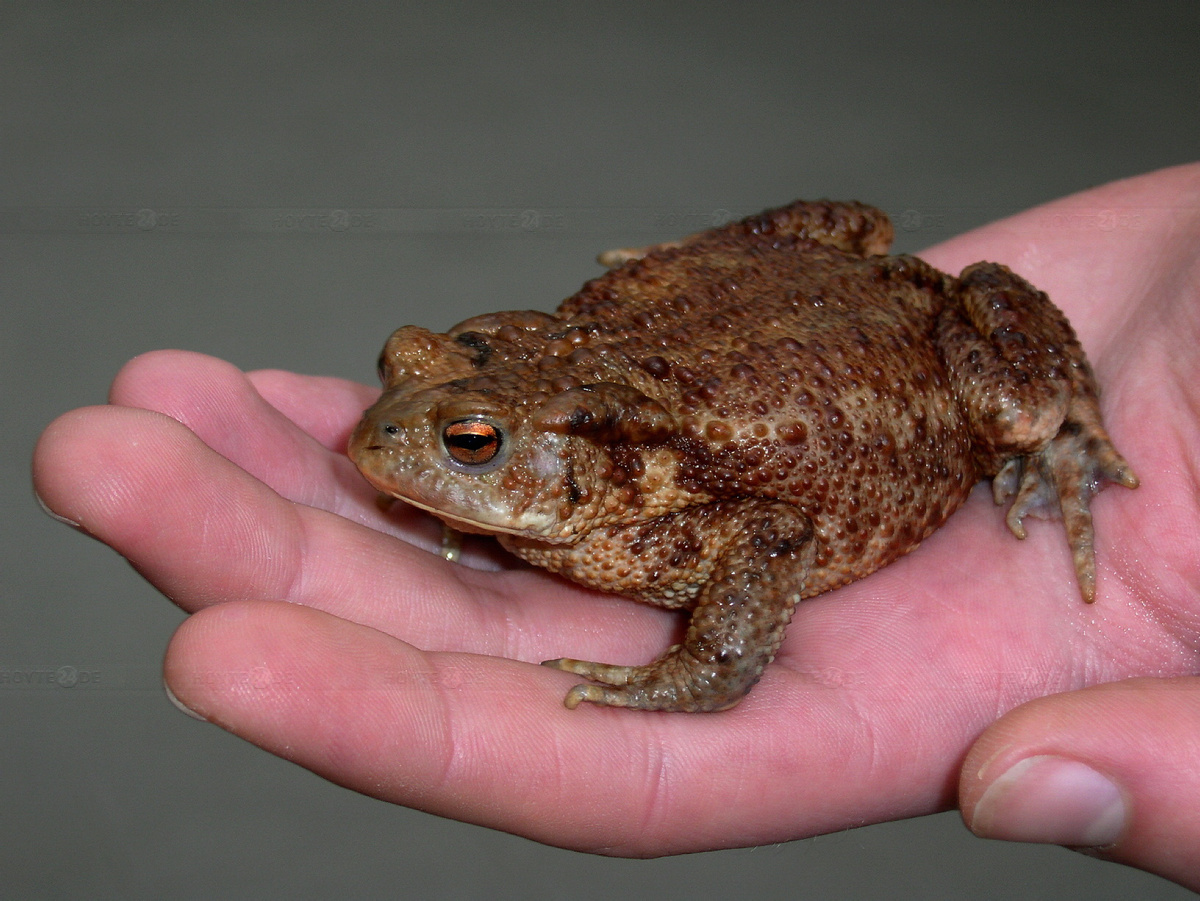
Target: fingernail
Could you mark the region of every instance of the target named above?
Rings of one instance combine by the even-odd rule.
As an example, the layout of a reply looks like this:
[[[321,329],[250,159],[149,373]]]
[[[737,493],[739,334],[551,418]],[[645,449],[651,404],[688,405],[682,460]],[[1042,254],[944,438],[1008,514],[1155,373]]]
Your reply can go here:
[[[185,705],[174,693],[165,679],[162,684],[168,699],[176,708],[188,716],[192,718],[203,722],[207,722],[206,718]]]
[[[1104,775],[1080,762],[1056,756],[1046,755],[1027,758],[1016,763],[994,781],[976,805],[968,825],[978,836],[1004,840],[1055,844],[1076,847],[1101,847],[1115,843],[1123,832],[1127,817],[1125,801],[1118,787]]]
[[[35,489],[34,491],[34,497],[41,510],[47,515],[55,520],[78,530],[83,531],[82,526],[77,522],[57,513],[48,506]]]

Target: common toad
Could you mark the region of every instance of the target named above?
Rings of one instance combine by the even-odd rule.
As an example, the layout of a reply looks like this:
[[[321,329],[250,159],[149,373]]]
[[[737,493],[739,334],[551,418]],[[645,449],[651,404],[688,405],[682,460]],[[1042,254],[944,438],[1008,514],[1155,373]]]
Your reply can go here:
[[[492,534],[517,556],[585,585],[692,613],[684,640],[647,666],[617,666],[567,659],[546,662],[591,680],[571,689],[565,701],[662,710],[720,710],[738,703],[773,659],[797,602],[867,575],[909,551],[947,519],[981,478],[992,477],[996,503],[1011,501],[1006,524],[1020,538],[1024,516],[1045,507],[1063,519],[1082,596],[1092,602],[1096,585],[1089,501],[1107,480],[1134,488],[1137,480],[1100,423],[1097,382],[1067,320],[1046,296],[999,263],[977,263],[952,278],[913,256],[886,256],[893,230],[884,213],[857,203],[799,202],[669,244],[601,256],[612,268],[565,301],[554,315],[524,310],[473,317],[441,335],[410,325],[391,335],[378,362],[385,392],[362,418],[348,452],[374,487],[434,514],[458,531]]]

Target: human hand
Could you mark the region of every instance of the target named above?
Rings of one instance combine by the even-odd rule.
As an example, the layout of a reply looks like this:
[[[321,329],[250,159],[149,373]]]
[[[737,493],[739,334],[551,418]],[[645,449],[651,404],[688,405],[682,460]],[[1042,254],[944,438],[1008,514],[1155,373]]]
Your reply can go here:
[[[679,622],[671,613],[588,591],[505,561],[475,543],[459,567],[417,548],[434,546],[440,526],[407,508],[385,514],[343,453],[346,436],[376,391],[342,381],[271,372],[244,374],[215,359],[179,352],[157,352],[131,361],[114,382],[110,406],[72,411],[48,427],[35,456],[35,486],[49,508],[115,548],[163,592],[191,614],[168,647],[164,674],[174,695],[196,714],[341,784],[380,798],[573,848],[638,856],[772,842],[954,806],[959,768],[972,741],[997,717],[1031,699],[1137,675],[1174,676],[1198,669],[1197,508],[1191,462],[1196,456],[1196,362],[1200,165],[1106,186],[962,236],[922,256],[949,272],[982,258],[1003,262],[1050,294],[1074,324],[1102,385],[1108,430],[1143,482],[1136,493],[1114,488],[1096,497],[1098,600],[1093,607],[1080,603],[1061,525],[1031,523],[1029,541],[1014,541],[983,489],[916,552],[858,583],[800,604],[780,654],[753,693],[734,710],[712,715],[653,714],[587,707],[568,712],[560,701],[575,677],[535,665],[551,656],[642,663],[671,643]],[[976,808],[978,783],[963,787],[968,812]]]

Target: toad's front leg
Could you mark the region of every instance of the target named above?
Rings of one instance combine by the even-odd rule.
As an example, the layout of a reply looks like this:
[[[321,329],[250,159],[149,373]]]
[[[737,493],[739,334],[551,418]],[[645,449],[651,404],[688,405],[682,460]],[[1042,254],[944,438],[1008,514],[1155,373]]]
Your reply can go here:
[[[572,687],[564,702],[570,709],[585,701],[610,706],[673,711],[713,711],[732,707],[752,688],[776,654],[801,593],[812,552],[812,524],[796,507],[782,502],[742,501],[714,505],[621,529],[596,542],[588,557],[588,568],[604,565],[593,554],[622,555],[625,563],[634,562],[644,584],[623,586],[626,593],[663,606],[692,606],[691,619],[683,641],[646,666],[619,666],[568,659],[546,661],[546,665],[581,675],[593,682]],[[579,579],[579,574],[566,567],[563,574]]]

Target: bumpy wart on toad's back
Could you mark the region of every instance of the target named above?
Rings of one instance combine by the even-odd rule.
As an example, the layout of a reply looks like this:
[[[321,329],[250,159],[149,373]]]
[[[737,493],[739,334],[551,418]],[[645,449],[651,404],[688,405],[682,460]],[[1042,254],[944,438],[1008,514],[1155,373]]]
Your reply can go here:
[[[616,666],[566,659],[548,662],[591,680],[572,689],[565,701],[666,710],[716,710],[737,704],[773,659],[796,602],[866,575],[915,547],[962,503],[977,480],[992,476],[997,502],[1011,500],[1007,525],[1020,537],[1024,515],[1043,505],[1061,512],[1084,599],[1094,599],[1095,581],[1089,501],[1106,479],[1133,488],[1138,483],[1101,426],[1094,376],[1066,319],[1045,295],[999,264],[978,263],[953,278],[912,257],[884,256],[893,233],[885,214],[857,203],[800,202],[667,245],[604,256],[615,267],[563,303],[555,316],[525,310],[475,317],[440,335],[409,325],[392,334],[379,360],[385,391],[352,436],[350,453],[371,483],[465,531],[495,534],[510,552],[579,583],[692,613],[684,641],[645,666]]]

